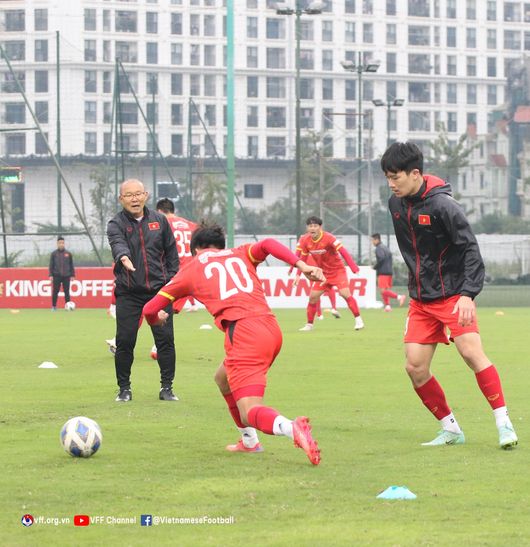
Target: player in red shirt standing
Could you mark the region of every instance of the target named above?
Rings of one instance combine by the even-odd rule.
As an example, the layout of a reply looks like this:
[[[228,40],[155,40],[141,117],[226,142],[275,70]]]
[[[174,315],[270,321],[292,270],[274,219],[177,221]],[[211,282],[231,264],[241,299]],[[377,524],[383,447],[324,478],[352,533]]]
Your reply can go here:
[[[263,450],[257,436],[256,429],[271,435],[286,436],[293,439],[295,446],[304,450],[312,464],[317,465],[320,461],[320,451],[316,442],[312,437],[308,418],[301,416],[292,421],[271,408],[263,405],[267,373],[282,346],[282,334],[278,324],[266,301],[262,285],[255,268],[270,254],[300,269],[311,281],[325,281],[322,270],[315,266],[309,266],[276,240],[268,239],[231,249],[225,249],[225,234],[219,225],[202,225],[192,234],[191,245],[192,253],[196,255],[143,309],[146,320],[152,325],[164,324],[167,314],[162,310],[169,302],[191,295],[204,304],[206,308],[213,316],[218,327],[225,332],[225,359],[216,372],[215,380],[226,401],[233,419],[242,435],[241,440],[235,445],[226,446],[229,451],[259,452]]]
[[[173,201],[168,198],[161,198],[156,205],[157,210],[165,215],[169,222],[172,228],[176,243],[179,260],[179,269],[182,269],[192,258],[190,247],[191,235],[198,226],[196,223],[181,217],[175,215],[175,209]],[[173,308],[175,313],[179,313],[182,309],[188,299],[184,299],[174,303]],[[198,311],[198,307],[195,302],[192,296],[189,299],[191,306],[187,311],[194,312]]]
[[[323,271],[326,278],[325,282],[316,282],[312,287],[307,308],[307,324],[299,331],[312,331],[314,320],[317,309],[317,304],[322,294],[327,290],[336,286],[339,293],[344,299],[355,318],[355,331],[365,327],[356,301],[350,292],[349,283],[345,267],[341,257],[344,259],[354,274],[359,273],[359,268],[353,259],[340,242],[330,233],[322,230],[322,220],[314,215],[306,220],[307,232],[300,240],[295,254],[307,262],[310,256]]]

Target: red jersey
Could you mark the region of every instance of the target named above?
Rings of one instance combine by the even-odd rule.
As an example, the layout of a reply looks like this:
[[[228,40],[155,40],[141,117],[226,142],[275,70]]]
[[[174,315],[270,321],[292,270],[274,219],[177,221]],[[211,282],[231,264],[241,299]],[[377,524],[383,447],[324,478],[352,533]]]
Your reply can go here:
[[[181,269],[191,258],[190,243],[191,239],[191,235],[198,225],[197,224],[182,217],[179,217],[171,214],[166,216],[173,232],[175,238]]]
[[[312,239],[311,234],[306,234],[301,237],[297,246],[297,251],[299,251],[304,260],[311,264],[310,258],[312,258],[315,264],[322,269],[325,276],[330,277],[346,269],[339,252],[342,247],[342,243],[329,232],[322,231],[321,235],[316,241]]]
[[[216,325],[224,331],[222,322],[263,315],[273,315],[267,303],[261,281],[258,277],[256,267],[267,257],[261,253],[253,257],[252,250],[253,244],[247,244],[233,249],[207,249],[198,251],[196,256],[191,259],[168,284],[159,291],[160,295],[168,298],[173,301],[186,296],[192,296],[204,304],[210,314],[214,317]]]

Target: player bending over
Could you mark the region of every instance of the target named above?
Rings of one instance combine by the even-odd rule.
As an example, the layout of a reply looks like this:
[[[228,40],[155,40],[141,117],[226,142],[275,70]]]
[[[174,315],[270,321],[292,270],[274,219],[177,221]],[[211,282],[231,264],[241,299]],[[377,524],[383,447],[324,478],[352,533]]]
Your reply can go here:
[[[298,268],[311,281],[325,282],[322,270],[315,266],[309,266],[276,240],[270,238],[231,249],[225,249],[225,234],[221,226],[202,224],[192,235],[191,250],[194,257],[157,295],[144,306],[144,316],[151,326],[163,324],[167,316],[163,309],[167,304],[180,298],[192,296],[202,303],[214,318],[216,324],[225,334],[225,358],[215,374],[215,380],[227,404],[232,417],[242,436],[237,444],[226,446],[229,451],[258,452],[263,451],[255,429],[270,435],[287,436],[293,440],[295,446],[303,449],[312,464],[318,465],[320,461],[320,451],[316,442],[312,437],[308,418],[301,416],[292,421],[280,414],[274,409],[263,404],[267,373],[282,346],[282,334],[276,319],[266,301],[261,281],[258,277],[256,268],[269,254]]]

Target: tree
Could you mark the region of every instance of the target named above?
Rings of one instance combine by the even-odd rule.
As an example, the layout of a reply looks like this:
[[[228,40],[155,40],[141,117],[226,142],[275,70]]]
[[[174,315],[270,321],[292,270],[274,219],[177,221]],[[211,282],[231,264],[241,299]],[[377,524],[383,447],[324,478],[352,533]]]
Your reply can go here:
[[[95,233],[100,235],[100,248],[104,247],[106,240],[106,224],[113,215],[116,205],[108,169],[104,166],[98,166],[89,175],[90,179],[94,184],[93,188],[89,191],[90,199],[93,209],[93,213],[89,223],[89,227],[94,228]]]
[[[226,224],[227,196],[227,186],[225,181],[221,181],[217,175],[207,174],[202,177],[196,179],[193,206],[193,215],[195,219],[205,219],[211,222],[216,222],[222,225]]]
[[[469,157],[475,148],[479,147],[479,143],[469,143],[467,133],[462,134],[456,142],[450,139],[445,126],[442,122],[439,126],[439,131],[437,139],[433,142],[429,144],[431,151],[430,155],[426,155],[426,160],[429,165],[429,169],[438,176],[443,179],[456,185],[459,168],[469,165]]]

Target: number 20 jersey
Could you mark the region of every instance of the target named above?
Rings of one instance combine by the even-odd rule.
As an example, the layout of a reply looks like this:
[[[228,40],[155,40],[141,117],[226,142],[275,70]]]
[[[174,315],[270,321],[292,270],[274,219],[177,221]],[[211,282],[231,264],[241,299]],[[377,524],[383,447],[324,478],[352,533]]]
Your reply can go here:
[[[177,299],[186,296],[193,296],[202,303],[213,316],[218,327],[223,330],[222,321],[232,321],[248,317],[268,315],[273,315],[266,301],[262,283],[258,277],[256,269],[261,260],[252,256],[252,244],[247,244],[233,249],[209,249],[201,250],[166,286],[161,289],[160,294]]]

